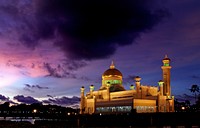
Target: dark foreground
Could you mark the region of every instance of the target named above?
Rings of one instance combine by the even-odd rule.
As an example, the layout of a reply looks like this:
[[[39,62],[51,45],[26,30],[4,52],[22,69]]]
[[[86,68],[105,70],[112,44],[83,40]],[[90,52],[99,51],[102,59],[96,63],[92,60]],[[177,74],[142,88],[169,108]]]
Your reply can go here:
[[[0,128],[14,128],[12,127],[19,128],[59,128],[80,127],[160,127],[169,126],[173,127],[178,126],[192,127],[193,126],[200,127],[200,112],[190,113],[182,112],[184,113],[153,113],[127,114],[107,115],[99,115],[101,114],[95,115],[73,115],[55,119],[46,119],[36,120],[34,124],[32,124],[29,122],[24,122],[4,121],[0,121]]]

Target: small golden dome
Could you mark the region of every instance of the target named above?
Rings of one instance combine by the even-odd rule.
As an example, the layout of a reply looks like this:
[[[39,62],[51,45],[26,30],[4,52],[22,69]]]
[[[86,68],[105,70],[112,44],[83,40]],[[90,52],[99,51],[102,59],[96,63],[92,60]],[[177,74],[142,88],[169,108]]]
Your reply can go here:
[[[168,60],[166,61],[170,61],[170,57],[169,59],[167,55],[165,55],[165,59],[164,57],[163,61]]]

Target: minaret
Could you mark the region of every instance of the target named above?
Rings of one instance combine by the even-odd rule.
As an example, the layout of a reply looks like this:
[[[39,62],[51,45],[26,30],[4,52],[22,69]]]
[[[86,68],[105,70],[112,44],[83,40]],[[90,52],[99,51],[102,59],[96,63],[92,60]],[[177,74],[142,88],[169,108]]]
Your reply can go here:
[[[84,91],[85,89],[83,85],[80,89],[81,91],[81,95],[80,108],[80,114],[83,114],[84,112],[84,98],[85,100],[84,95]]]
[[[140,88],[141,90],[140,86],[141,88],[140,82],[141,78],[138,76],[137,76],[133,79],[135,80],[136,88],[136,92],[138,95]]]
[[[170,60],[167,56],[166,54],[165,57],[162,61],[163,62],[163,66],[161,67],[163,72],[163,83],[164,81],[163,88],[163,95],[170,96],[171,96],[171,92],[170,81],[170,71],[171,67],[170,64]]]

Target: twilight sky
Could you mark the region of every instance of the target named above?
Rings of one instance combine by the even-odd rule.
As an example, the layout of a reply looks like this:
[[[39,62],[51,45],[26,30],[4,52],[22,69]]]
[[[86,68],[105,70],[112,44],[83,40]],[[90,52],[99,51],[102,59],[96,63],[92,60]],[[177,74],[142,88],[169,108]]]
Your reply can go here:
[[[134,83],[133,76],[139,76],[142,78],[141,83],[143,85],[157,86],[157,82],[162,78],[161,64],[166,53],[171,60],[171,80],[172,94],[181,99],[186,98],[190,100],[192,94],[187,90],[194,84],[199,85],[200,81],[200,15],[200,0],[194,0],[125,0],[45,0],[0,0],[0,103],[7,101],[14,103],[25,103],[29,104],[37,102],[41,102],[45,104],[54,104],[66,106],[76,106],[79,102],[80,87],[85,85],[86,93],[89,89],[89,85],[94,84],[96,91],[101,85],[101,76],[109,67],[113,59],[116,67],[123,73],[123,84],[127,90],[130,85]]]

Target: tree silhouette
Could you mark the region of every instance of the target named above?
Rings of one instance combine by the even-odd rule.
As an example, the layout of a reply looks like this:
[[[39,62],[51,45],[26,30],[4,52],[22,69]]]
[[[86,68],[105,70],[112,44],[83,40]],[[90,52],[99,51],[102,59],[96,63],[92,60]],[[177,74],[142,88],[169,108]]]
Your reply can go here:
[[[195,94],[195,104],[196,102],[196,97],[197,99],[196,92],[200,92],[198,91],[200,90],[198,85],[192,85],[190,89],[189,90],[193,93]]]
[[[200,109],[200,95],[199,93],[196,103],[197,108]]]
[[[185,100],[185,105],[190,106],[190,101],[189,100]]]

